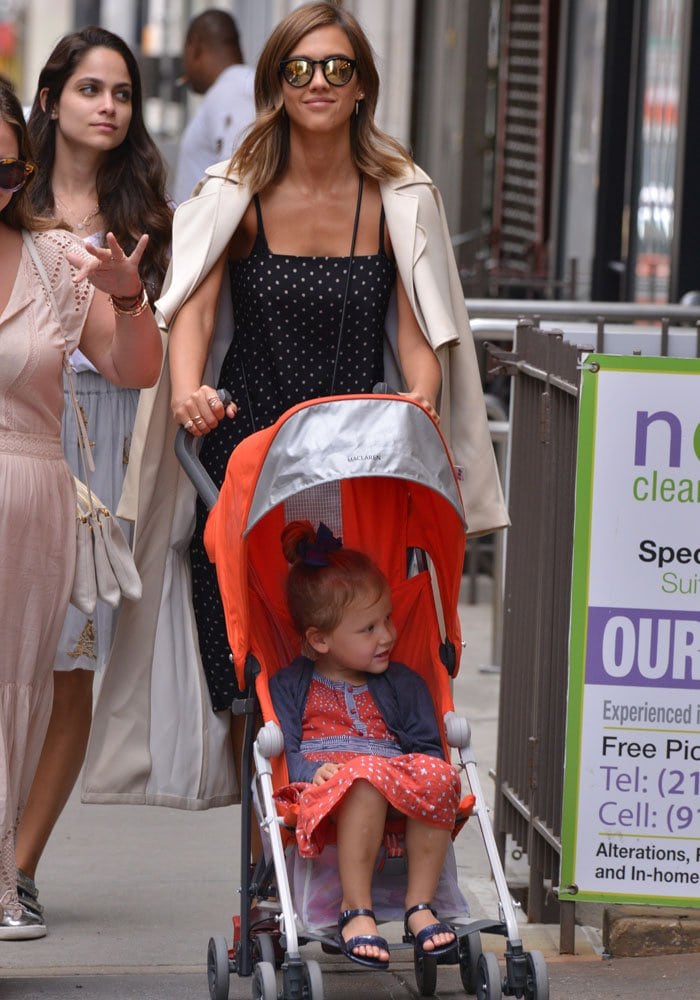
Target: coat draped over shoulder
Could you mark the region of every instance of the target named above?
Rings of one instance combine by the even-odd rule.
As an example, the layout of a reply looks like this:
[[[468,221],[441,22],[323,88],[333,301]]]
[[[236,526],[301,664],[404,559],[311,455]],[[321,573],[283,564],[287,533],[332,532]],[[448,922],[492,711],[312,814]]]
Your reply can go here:
[[[113,648],[95,709],[83,780],[82,801],[160,804],[196,810],[240,801],[229,738],[230,712],[212,712],[200,658],[190,594],[188,547],[194,524],[194,490],[175,458],[173,447],[178,427],[170,412],[170,379],[166,360],[158,385],[141,393],[120,514],[134,521],[134,555],[142,576],[144,595],[140,602],[125,602],[118,617]],[[398,271],[421,329],[435,351],[442,368],[440,423],[459,473],[470,535],[504,528],[508,522],[491,441],[474,346],[440,195],[428,176],[416,166],[399,179],[381,184],[381,195]],[[227,162],[210,167],[197,195],[178,207],[173,222],[173,259],[157,309],[159,322],[164,331],[227,247],[252,197],[248,188],[227,173]],[[214,385],[231,337],[233,323],[228,282],[224,282],[205,381]],[[403,389],[396,349],[397,306],[392,296],[387,323],[385,347],[385,381],[394,388]]]

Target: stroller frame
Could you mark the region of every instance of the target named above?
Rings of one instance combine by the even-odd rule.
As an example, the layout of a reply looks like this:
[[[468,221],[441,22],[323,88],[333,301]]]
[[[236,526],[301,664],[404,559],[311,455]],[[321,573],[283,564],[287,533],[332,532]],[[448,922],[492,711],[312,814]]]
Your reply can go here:
[[[241,775],[254,774],[252,794],[241,788],[241,914],[233,918],[234,932],[231,948],[223,934],[209,939],[207,969],[210,1000],[228,1000],[231,974],[253,978],[253,997],[260,1000],[323,1000],[322,969],[317,961],[303,959],[299,948],[311,941],[320,942],[325,950],[337,950],[336,939],[327,934],[298,928],[290,885],[286,876],[285,851],[282,836],[282,821],[273,797],[272,760],[284,752],[284,737],[277,722],[269,719],[255,734],[260,705],[256,692],[256,677],[262,669],[255,655],[246,648],[242,673],[247,697],[233,702],[233,715],[245,715]],[[507,885],[478,772],[469,722],[450,710],[443,718],[447,746],[456,750],[475,803],[472,814],[476,816],[498,897],[498,919],[448,921],[457,937],[455,947],[446,954],[434,957],[414,950],[414,967],[419,995],[432,997],[436,989],[438,965],[457,964],[465,992],[482,1000],[498,1000],[503,996],[548,1000],[549,988],[545,959],[539,951],[524,951],[516,916],[516,907]],[[418,421],[420,432],[441,441],[444,465],[429,488],[447,491],[464,520],[455,472],[445,444],[434,422],[417,404],[383,390],[374,396],[344,396],[312,401],[293,408],[273,426],[277,427],[299,411],[314,405],[385,400],[409,413],[409,423],[397,431],[397,438]],[[176,437],[175,449],[182,466],[209,510],[213,509],[219,493],[197,457],[197,440],[181,428]],[[255,791],[260,826],[269,839],[269,860],[262,854],[253,871],[250,863]],[[505,975],[494,953],[482,951],[481,932],[505,936]],[[441,645],[440,656],[450,677],[456,673],[458,656],[448,639]],[[414,947],[405,941],[389,944],[392,952]],[[358,468],[358,475],[382,475],[374,470]],[[282,991],[278,992],[276,971],[281,967]],[[251,518],[262,516],[251,504]],[[264,484],[269,493],[274,477]]]

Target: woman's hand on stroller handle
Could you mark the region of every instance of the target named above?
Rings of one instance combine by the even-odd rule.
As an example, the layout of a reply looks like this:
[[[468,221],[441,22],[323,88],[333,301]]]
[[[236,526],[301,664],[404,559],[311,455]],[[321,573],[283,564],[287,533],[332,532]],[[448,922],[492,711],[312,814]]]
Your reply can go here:
[[[198,453],[199,447],[197,438],[202,437],[204,432],[198,434],[195,427],[194,419],[188,417],[180,426],[175,437],[175,452],[179,461],[209,511],[218,500],[218,489],[199,459]],[[218,390],[219,410],[223,416],[231,405],[231,397],[227,390]],[[213,394],[213,390],[208,391]]]
[[[440,417],[432,402],[425,397],[420,392],[406,391],[398,394],[419,404],[430,416],[436,423],[440,423]]]
[[[226,417],[231,418],[235,417],[238,409],[227,390],[221,389],[217,390],[205,384],[203,384],[183,400],[173,403],[172,410],[175,420],[189,433],[195,437],[204,436],[212,430]]]
[[[373,387],[373,394],[396,395],[408,398],[422,406],[436,423],[440,422],[439,415],[432,402],[419,392],[407,391],[402,391],[395,389],[386,382],[378,382]]]

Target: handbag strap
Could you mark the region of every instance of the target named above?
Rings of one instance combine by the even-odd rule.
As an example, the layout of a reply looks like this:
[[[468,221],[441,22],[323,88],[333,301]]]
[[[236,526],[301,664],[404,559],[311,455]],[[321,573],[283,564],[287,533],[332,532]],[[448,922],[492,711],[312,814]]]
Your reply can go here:
[[[363,176],[360,172],[358,182],[358,189],[356,207],[352,235],[350,253],[340,320],[338,336],[335,353],[330,395],[334,394],[341,347],[352,268],[355,252],[356,241],[363,193]]]
[[[77,426],[77,435],[84,477],[88,490],[89,497],[88,501],[92,512],[92,493],[89,477],[89,471],[95,471],[95,466],[86,426],[77,398],[73,373],[66,342],[64,336],[63,367],[66,377]],[[62,332],[61,316],[56,301],[52,286],[49,280],[45,267],[32,236],[29,232],[23,230],[22,234],[24,242],[36,268],[58,325]]]

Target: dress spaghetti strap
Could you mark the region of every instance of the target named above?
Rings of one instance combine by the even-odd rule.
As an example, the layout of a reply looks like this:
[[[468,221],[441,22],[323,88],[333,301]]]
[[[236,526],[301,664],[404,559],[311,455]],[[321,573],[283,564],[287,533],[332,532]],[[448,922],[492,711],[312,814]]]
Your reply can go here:
[[[385,226],[385,213],[383,203],[382,203],[381,207],[379,225],[378,252],[381,254],[385,254],[384,226]]]
[[[269,250],[264,229],[260,201],[258,193],[254,193],[253,198],[256,211],[257,221],[257,234],[255,243],[255,247]]]

